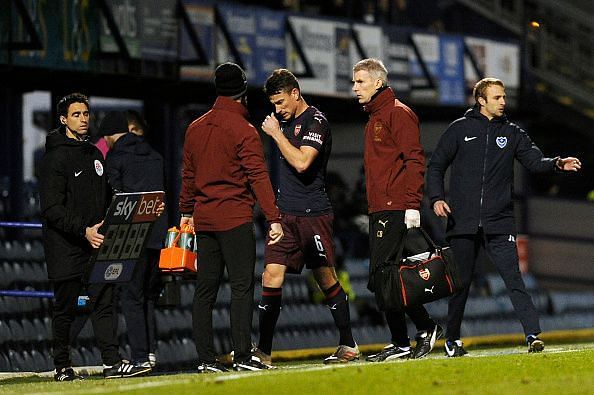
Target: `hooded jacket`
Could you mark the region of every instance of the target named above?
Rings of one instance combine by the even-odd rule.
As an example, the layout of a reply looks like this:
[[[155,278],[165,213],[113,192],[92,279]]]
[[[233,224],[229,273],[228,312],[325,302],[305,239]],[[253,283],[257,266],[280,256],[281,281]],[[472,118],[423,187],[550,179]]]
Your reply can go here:
[[[420,141],[419,120],[415,113],[407,106],[395,98],[392,89],[388,87],[378,92],[369,103],[364,106],[364,110],[371,114],[365,129],[365,142],[364,157],[368,210],[370,214],[381,211],[390,211],[412,209],[419,210],[421,201],[424,181],[424,154]]]
[[[280,214],[277,208],[264,157],[262,145],[258,132],[247,120],[247,109],[241,104],[228,97],[219,96],[211,110],[190,124],[186,132],[183,154],[182,189],[180,194],[179,207],[181,213],[193,213],[195,228],[199,231],[224,231],[229,230],[253,220],[253,208],[257,199],[267,220],[271,222],[280,222]]]
[[[521,164],[532,172],[547,172],[553,170],[556,158],[545,158],[542,152],[531,140],[525,131],[515,124],[509,122],[505,116],[493,118],[490,122],[476,106],[466,111],[465,116],[453,122],[442,135],[429,163],[427,181],[427,193],[432,206],[437,200],[445,200],[444,183],[444,175],[448,167],[451,167],[450,183],[448,204],[452,211],[448,218],[447,235],[476,234],[480,225],[486,234],[516,234],[512,197],[513,193],[514,167],[514,159],[518,159]]]
[[[164,162],[162,156],[149,145],[145,139],[132,133],[126,133],[117,140],[112,148],[108,151],[106,159],[106,171],[111,188],[119,192],[140,192],[164,190]],[[166,235],[168,221],[165,211],[154,223],[151,234],[146,246],[155,249],[160,249],[163,245],[163,241]]]
[[[46,151],[42,161],[40,176],[40,197],[43,232],[43,240],[49,280],[62,280],[82,275],[93,250],[90,244],[85,237],[85,229],[102,221],[109,202],[110,193],[105,174],[102,153],[88,141],[79,141],[65,136],[65,131],[62,127],[49,133],[46,140]]]

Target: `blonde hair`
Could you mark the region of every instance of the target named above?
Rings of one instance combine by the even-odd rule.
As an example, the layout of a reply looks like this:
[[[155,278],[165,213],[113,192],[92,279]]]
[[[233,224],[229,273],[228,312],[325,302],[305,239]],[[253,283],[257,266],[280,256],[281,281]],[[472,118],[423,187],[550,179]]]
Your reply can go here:
[[[369,58],[358,61],[353,68],[353,72],[355,73],[362,70],[367,71],[370,75],[372,79],[380,79],[384,87],[388,85],[388,72],[385,66],[381,60],[374,58]]]
[[[486,92],[487,88],[493,85],[497,85],[505,89],[504,83],[500,80],[496,78],[488,77],[482,79],[476,83],[473,89],[473,95],[477,104],[479,96],[486,100]]]

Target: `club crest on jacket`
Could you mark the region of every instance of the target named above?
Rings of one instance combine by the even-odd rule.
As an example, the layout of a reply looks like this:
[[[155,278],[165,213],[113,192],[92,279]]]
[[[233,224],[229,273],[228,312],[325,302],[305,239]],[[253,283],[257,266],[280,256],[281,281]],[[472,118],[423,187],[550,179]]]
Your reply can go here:
[[[380,133],[381,133],[383,127],[381,122],[376,122],[374,125],[374,141],[382,141]]]
[[[503,148],[506,146],[507,142],[507,137],[497,137],[496,139],[496,143],[498,147],[502,149]]]

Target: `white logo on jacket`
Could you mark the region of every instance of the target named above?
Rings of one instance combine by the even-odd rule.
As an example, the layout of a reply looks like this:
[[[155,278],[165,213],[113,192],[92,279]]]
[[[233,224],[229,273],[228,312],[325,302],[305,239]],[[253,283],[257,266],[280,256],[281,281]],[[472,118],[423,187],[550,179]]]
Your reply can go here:
[[[471,137],[465,136],[464,141],[466,142],[471,141],[477,138],[477,136]]]
[[[503,148],[506,146],[507,142],[507,137],[497,137],[496,139],[496,143],[498,147],[502,149]]]
[[[103,165],[102,164],[99,160],[95,160],[94,163],[95,170],[97,174],[97,175],[102,176],[104,171]]]

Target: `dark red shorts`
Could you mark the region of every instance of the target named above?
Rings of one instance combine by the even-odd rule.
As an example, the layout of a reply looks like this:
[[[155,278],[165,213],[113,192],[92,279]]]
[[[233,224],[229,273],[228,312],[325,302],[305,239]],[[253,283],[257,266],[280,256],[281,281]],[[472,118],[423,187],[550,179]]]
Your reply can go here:
[[[282,214],[281,221],[284,233],[283,239],[274,245],[268,245],[269,236],[266,241],[264,264],[279,264],[287,266],[287,273],[300,274],[304,266],[310,269],[321,267],[335,267],[333,233],[333,214],[328,214],[312,217],[307,217]]]

